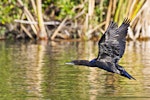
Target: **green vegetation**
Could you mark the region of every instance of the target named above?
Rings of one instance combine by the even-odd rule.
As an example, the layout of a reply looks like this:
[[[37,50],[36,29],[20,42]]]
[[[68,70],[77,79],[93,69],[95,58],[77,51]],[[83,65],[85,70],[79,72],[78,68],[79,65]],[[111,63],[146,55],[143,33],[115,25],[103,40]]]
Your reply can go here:
[[[132,21],[136,16],[137,18],[137,14],[144,4],[146,0],[42,0],[28,0],[30,1],[22,0],[14,0],[6,1],[8,0],[3,0],[0,4],[0,10],[1,8],[0,17],[0,24],[1,26],[5,26],[7,30],[11,30],[9,29],[24,35],[16,36],[19,37],[27,37],[33,39],[37,38],[41,39],[45,38],[44,39],[48,38],[50,39],[61,38],[65,39],[70,38],[75,38],[92,39],[90,38],[95,37],[99,36],[99,33],[103,33],[106,29],[109,24],[110,20],[114,19],[114,20],[120,24],[124,18],[129,17]],[[13,23],[11,22],[15,22],[16,26],[13,29],[9,26]],[[58,24],[54,24],[59,20],[61,22]],[[42,25],[46,22],[48,22],[48,24],[44,25]],[[39,24],[32,24],[34,23],[38,22],[37,23]],[[38,10],[42,8],[42,11]],[[45,35],[45,31],[46,33],[48,35]],[[2,34],[1,30],[0,34]],[[50,23],[53,22],[55,23]],[[58,26],[60,27],[55,27]]]
[[[15,1],[17,0],[11,0],[7,1],[9,0],[4,0],[0,2],[0,11],[1,9],[0,14],[0,24],[4,24],[12,22],[13,20],[19,18],[19,17],[21,13],[19,13],[19,11],[20,9],[16,7],[17,2]]]

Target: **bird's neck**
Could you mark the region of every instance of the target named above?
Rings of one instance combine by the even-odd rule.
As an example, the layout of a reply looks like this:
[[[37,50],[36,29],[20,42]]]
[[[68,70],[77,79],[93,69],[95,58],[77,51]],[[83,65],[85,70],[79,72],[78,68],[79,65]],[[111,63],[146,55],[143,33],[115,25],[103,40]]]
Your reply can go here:
[[[88,63],[91,65],[95,65],[96,59],[97,58],[93,59]]]

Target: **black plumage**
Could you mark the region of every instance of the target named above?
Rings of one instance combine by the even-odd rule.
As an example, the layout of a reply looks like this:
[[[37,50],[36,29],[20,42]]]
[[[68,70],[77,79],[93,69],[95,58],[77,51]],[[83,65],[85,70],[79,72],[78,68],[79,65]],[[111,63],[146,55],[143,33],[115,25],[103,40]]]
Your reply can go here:
[[[110,23],[106,31],[101,38],[98,43],[99,48],[98,57],[90,61],[86,60],[75,60],[71,62],[70,63],[70,64],[79,65],[83,65],[93,67],[97,67],[105,70],[109,72],[116,73],[128,78],[129,79],[136,79],[131,76],[131,75],[127,73],[123,67],[118,64],[118,62],[123,55],[125,50],[126,40],[126,39],[128,28],[130,24],[130,20],[128,19],[124,19],[124,20],[120,27],[114,22],[113,21],[111,22]]]

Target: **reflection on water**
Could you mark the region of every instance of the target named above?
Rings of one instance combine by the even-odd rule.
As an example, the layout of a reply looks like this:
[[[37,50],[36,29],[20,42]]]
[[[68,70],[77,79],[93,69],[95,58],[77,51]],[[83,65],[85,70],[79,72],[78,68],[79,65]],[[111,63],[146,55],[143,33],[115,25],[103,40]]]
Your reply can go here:
[[[20,43],[14,44],[1,41],[0,44],[0,69],[1,67],[0,74],[0,98],[5,100],[10,99],[19,99],[17,100],[27,99],[32,100],[30,99],[37,100],[41,99],[44,100],[69,100],[67,99],[76,100],[100,100],[100,99],[104,100],[108,99],[115,100],[121,100],[119,99],[128,100],[134,99],[139,100],[149,100],[150,98],[150,53],[150,41],[144,42],[140,42],[136,41],[136,42],[131,41],[127,43],[126,51],[123,57],[119,63],[133,76],[138,80],[129,80],[123,77],[116,74],[113,74],[97,68],[93,68],[82,66],[75,66],[65,65],[65,63],[75,59],[86,59],[90,60],[97,56],[98,49],[97,42],[87,41],[89,42],[51,42],[46,45],[34,44],[29,44],[31,43],[26,44]]]

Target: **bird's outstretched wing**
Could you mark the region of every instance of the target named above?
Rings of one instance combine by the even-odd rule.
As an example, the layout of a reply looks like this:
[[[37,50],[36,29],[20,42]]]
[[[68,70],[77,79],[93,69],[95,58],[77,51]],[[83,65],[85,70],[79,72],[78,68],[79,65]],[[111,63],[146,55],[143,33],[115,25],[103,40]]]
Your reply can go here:
[[[117,24],[115,22],[111,22],[108,27],[106,31],[102,37],[99,41],[98,46],[99,44],[99,51],[97,59],[97,61],[101,61],[104,60],[104,61],[117,63],[120,58],[121,58],[124,53],[126,43],[125,38],[126,40],[127,31],[130,24],[130,20],[129,19],[125,19],[120,27],[118,28]]]
[[[121,26],[120,26],[118,30],[119,34],[119,38],[118,38],[120,50],[119,48],[119,54],[120,58],[123,56],[126,44],[126,39],[128,28],[130,25],[130,20],[128,19],[124,19],[124,20]]]

